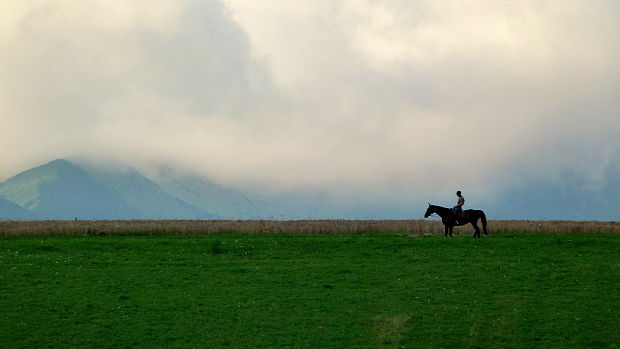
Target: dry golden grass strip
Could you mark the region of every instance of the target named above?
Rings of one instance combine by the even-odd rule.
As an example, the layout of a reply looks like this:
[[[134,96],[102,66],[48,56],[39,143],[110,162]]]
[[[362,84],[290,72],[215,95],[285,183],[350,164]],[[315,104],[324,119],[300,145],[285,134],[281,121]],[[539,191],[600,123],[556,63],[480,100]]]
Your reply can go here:
[[[104,235],[143,234],[180,234],[243,233],[298,233],[319,234],[400,233],[420,236],[427,234],[443,234],[443,225],[437,220],[303,220],[285,221],[263,220],[211,220],[207,221],[189,220],[125,220],[115,221],[80,220],[76,221],[0,221],[0,236],[41,235]],[[489,234],[502,233],[620,233],[620,222],[572,221],[548,221],[500,220],[488,222]],[[472,234],[473,230],[472,226],[455,227],[456,234]]]

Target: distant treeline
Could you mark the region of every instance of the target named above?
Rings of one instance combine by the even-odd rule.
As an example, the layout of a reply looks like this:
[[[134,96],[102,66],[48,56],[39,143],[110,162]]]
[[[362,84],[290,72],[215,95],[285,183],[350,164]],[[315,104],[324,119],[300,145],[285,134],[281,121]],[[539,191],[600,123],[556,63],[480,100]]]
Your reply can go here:
[[[440,221],[418,220],[298,220],[286,221],[264,220],[113,220],[20,221],[19,221],[0,221],[0,237],[31,235],[113,235],[188,234],[240,233],[340,234],[387,233],[401,233],[417,236],[432,234],[443,234],[443,226]],[[620,233],[620,222],[574,221],[541,221],[504,220],[500,221],[489,221],[489,234],[502,233]],[[455,234],[473,234],[473,228],[469,225],[455,228]]]

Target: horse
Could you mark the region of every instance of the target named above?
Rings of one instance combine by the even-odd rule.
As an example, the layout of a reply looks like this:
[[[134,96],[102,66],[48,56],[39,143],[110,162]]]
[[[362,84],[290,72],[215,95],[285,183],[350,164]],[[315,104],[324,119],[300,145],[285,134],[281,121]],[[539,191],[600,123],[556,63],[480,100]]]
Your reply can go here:
[[[482,210],[475,210],[471,209],[465,210],[458,217],[454,217],[452,209],[435,205],[431,205],[429,202],[429,206],[424,215],[424,219],[435,213],[439,215],[442,219],[442,223],[444,224],[445,232],[445,236],[452,236],[453,226],[459,226],[471,223],[475,230],[473,237],[476,238],[480,238],[480,230],[476,222],[480,219],[482,224],[483,230],[485,235],[488,235],[486,227],[487,222],[485,214]]]

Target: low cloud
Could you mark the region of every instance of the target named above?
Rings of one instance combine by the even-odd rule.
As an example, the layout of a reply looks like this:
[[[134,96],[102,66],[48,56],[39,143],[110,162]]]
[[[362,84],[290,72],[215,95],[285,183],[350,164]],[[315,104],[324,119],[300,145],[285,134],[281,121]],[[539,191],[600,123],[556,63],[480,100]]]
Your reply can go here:
[[[164,164],[203,174],[230,185],[279,192],[324,192],[341,199],[410,198],[463,188],[492,195],[497,188],[538,176],[561,176],[568,171],[581,175],[593,184],[605,180],[605,170],[619,155],[620,70],[620,10],[615,2],[566,1],[558,2],[521,1],[505,4],[486,0],[467,5],[459,1],[310,1],[306,2],[231,0],[225,2],[192,0],[153,2],[91,1],[64,0],[51,2],[24,0],[6,2],[0,18],[0,113],[3,127],[0,131],[1,176],[5,178],[19,171],[55,158],[66,157],[137,165],[143,168]]]

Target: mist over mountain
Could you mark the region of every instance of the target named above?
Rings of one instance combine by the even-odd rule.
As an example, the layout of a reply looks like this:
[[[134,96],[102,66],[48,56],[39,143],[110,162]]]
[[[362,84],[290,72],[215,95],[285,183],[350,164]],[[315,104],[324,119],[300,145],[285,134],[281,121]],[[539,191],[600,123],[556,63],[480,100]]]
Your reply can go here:
[[[213,213],[220,217],[231,218],[258,218],[263,217],[270,212],[270,206],[266,203],[253,200],[237,190],[218,185],[209,179],[189,174],[181,174],[168,167],[163,167],[150,179],[166,193],[200,209]]]
[[[108,170],[99,168],[85,167],[90,176],[98,183],[112,190],[127,206],[131,207],[134,213],[135,217],[149,219],[207,219],[220,218],[220,216],[209,211],[192,205],[175,196],[168,193],[159,186],[135,170],[131,169],[117,170]]]
[[[96,219],[106,217],[122,219],[137,217],[137,212],[123,200],[116,192],[96,181],[86,172],[79,167],[65,160],[56,160],[49,163],[23,172],[7,180],[0,188],[0,195],[27,210],[34,219],[71,219],[75,218],[88,219]]]
[[[20,206],[34,219],[204,219],[216,218],[216,216],[204,210],[192,206],[162,191],[158,186],[136,172],[122,173],[107,173],[90,169],[90,172],[71,162],[64,160],[56,160],[46,164],[23,172],[9,179],[0,186],[0,196]]]
[[[156,172],[143,174],[134,169],[87,165],[59,159],[17,174],[0,184],[0,219],[197,219],[420,219],[428,202],[451,207],[453,197],[450,191],[436,197],[415,197],[410,200],[369,199],[365,200],[337,200],[321,194],[260,194],[256,192],[243,192],[198,175],[180,172],[170,167],[161,166]],[[620,165],[612,163],[593,181],[578,175],[563,175],[561,180],[550,178],[533,181],[524,181],[520,185],[507,188],[497,196],[485,197],[463,187],[467,208],[484,209],[490,219],[528,219],[595,220],[612,221],[620,218],[620,205],[616,204],[620,193]]]
[[[307,213],[315,211],[298,202],[299,198],[289,199],[282,197],[263,197],[258,194],[244,194],[237,190],[220,185],[207,178],[177,172],[168,167],[162,167],[154,174],[148,177],[134,169],[110,167],[98,165],[76,163],[62,159],[57,159],[46,164],[21,172],[0,184],[0,219],[189,219],[281,219],[310,218]],[[316,212],[312,217],[317,217]]]

